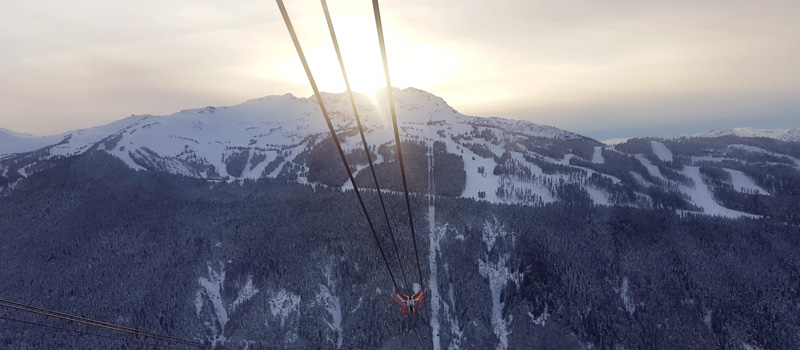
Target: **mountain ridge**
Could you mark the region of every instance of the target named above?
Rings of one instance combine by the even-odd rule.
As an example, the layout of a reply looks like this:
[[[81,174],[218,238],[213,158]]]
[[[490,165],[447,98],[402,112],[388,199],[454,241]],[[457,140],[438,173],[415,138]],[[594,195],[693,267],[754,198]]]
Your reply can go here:
[[[800,141],[800,128],[786,129],[763,129],[747,127],[739,127],[741,128],[719,129],[710,131],[712,132],[698,134],[694,137],[715,137],[728,136],[751,137],[760,137],[771,138],[786,141]]]
[[[434,154],[441,173],[440,194],[499,203],[516,203],[536,206],[561,201],[587,201],[596,205],[631,205],[649,208],[666,205],[673,210],[686,210],[733,217],[759,215],[719,205],[719,185],[732,186],[739,193],[775,194],[774,184],[764,179],[753,166],[780,165],[800,168],[800,153],[795,148],[732,135],[721,135],[707,142],[702,139],[630,139],[612,146],[587,137],[554,127],[496,117],[481,118],[460,114],[439,97],[418,89],[409,88],[403,90],[395,89],[398,125],[414,169],[426,168],[426,154]],[[0,193],[10,191],[16,183],[65,159],[91,151],[105,152],[121,160],[131,169],[164,172],[215,181],[238,181],[268,178],[289,180],[305,184],[352,188],[342,170],[315,97],[301,98],[285,94],[252,99],[238,105],[187,109],[166,116],[134,115],[105,125],[42,138],[27,139],[0,151]],[[386,98],[356,94],[355,98],[379,177],[387,178],[389,190],[397,190],[393,132]],[[348,96],[344,93],[322,93],[322,97],[359,185],[373,187],[364,170],[367,164]],[[412,172],[412,191],[425,192],[425,173]]]

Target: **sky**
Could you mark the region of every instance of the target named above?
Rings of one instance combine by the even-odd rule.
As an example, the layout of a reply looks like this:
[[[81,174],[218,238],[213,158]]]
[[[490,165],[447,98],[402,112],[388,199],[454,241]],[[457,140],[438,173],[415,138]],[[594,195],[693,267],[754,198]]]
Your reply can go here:
[[[417,87],[441,97],[463,115],[497,116],[556,126],[601,140],[616,137],[649,136],[668,137],[733,127],[800,128],[800,1],[680,0],[667,1],[477,0],[382,0],[380,4],[393,87]],[[304,98],[313,94],[275,2],[270,1],[142,0],[11,1],[0,1],[0,127],[39,136],[100,125],[135,114],[169,114],[189,108],[238,104],[253,98],[290,93]],[[384,83],[371,0],[328,0],[328,4],[354,90],[374,94]],[[286,0],[286,5],[320,89],[329,92],[345,91],[319,0]]]

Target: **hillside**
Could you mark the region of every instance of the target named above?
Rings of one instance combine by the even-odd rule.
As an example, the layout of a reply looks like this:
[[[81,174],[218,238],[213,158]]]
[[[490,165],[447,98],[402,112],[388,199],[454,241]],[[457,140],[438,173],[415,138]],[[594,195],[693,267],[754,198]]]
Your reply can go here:
[[[612,147],[571,132],[521,121],[460,115],[439,98],[417,89],[396,91],[416,238],[411,237],[384,101],[358,97],[392,226],[398,238],[398,253],[388,261],[403,289],[426,288],[426,303],[419,319],[404,318],[388,296],[394,289],[313,99],[274,95],[235,106],[185,110],[169,116],[134,116],[103,126],[42,138],[2,131],[0,141],[0,253],[0,298],[7,299],[230,349],[366,349],[430,348],[437,349],[785,349],[800,343],[800,273],[800,143],[761,137],[722,136],[671,139],[633,138]],[[0,347],[15,349],[71,348],[94,349],[152,349],[150,345],[49,329],[0,319]],[[392,247],[372,183],[345,95],[324,95],[341,136],[384,249]],[[3,309],[5,317],[75,329],[75,325]],[[416,273],[400,276],[399,267],[416,272],[414,239],[419,249],[421,280]]]
[[[756,210],[745,210],[723,198],[758,195],[766,198],[780,189],[764,167],[792,173],[800,164],[800,152],[794,142],[784,143],[764,138],[728,136],[670,140],[636,139],[611,147],[589,138],[555,128],[522,121],[464,116],[453,109],[440,98],[426,92],[410,88],[396,91],[401,134],[409,154],[411,189],[424,193],[427,182],[426,167],[426,153],[431,152],[437,156],[438,194],[501,203],[517,203],[537,206],[560,201],[586,201],[599,205],[625,205],[646,208],[666,207],[677,211],[696,212],[730,217],[763,215]],[[235,106],[186,110],[167,116],[133,116],[107,125],[44,138],[16,137],[0,143],[0,193],[7,192],[26,176],[48,168],[66,158],[92,150],[104,151],[122,160],[130,169],[165,172],[216,181],[238,181],[246,179],[276,178],[335,187],[349,187],[315,100],[285,95],[260,98]],[[358,95],[357,101],[376,164],[387,189],[400,190],[393,147],[394,141],[386,101]],[[365,172],[366,160],[349,103],[345,94],[323,94],[360,186],[375,187]]]

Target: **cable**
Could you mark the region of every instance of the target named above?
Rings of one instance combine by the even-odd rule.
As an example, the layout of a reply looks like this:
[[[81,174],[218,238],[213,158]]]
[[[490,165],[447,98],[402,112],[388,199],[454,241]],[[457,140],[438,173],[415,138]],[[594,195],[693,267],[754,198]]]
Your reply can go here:
[[[407,290],[411,291],[406,276],[405,270],[402,263],[397,245],[390,222],[379,184],[373,164],[369,149],[353,95],[349,82],[341,53],[335,33],[330,14],[327,5],[326,0],[321,0],[321,2],[328,26],[341,69],[351,105],[358,127],[364,148],[376,189],[380,203],[382,208],[386,223],[401,271],[401,275]]]
[[[321,110],[347,173],[366,219],[368,223],[383,260],[396,290],[399,290],[397,284],[386,257],[383,249],[370,218],[358,188],[338,139],[334,128],[331,122],[307,62],[282,0],[276,0],[299,57],[304,68]]]
[[[0,316],[0,319],[15,322],[47,328],[82,334],[90,335],[104,338],[111,339],[128,342],[132,342],[147,345],[153,346],[155,348],[163,348],[170,349],[183,350],[183,348],[179,348],[171,346],[166,345],[162,345],[155,343],[151,343],[137,340],[133,339],[125,339],[123,338],[110,336],[73,329],[65,328],[54,326],[33,322],[16,319],[2,316]]]
[[[2,299],[0,299],[0,305],[5,307],[27,312],[65,320],[94,326],[108,329],[120,332],[144,336],[198,347],[207,348],[211,346],[178,338],[166,336],[137,329],[113,324],[78,316],[37,307]]]
[[[419,257],[413,220],[410,203],[409,194],[405,173],[404,166],[400,144],[399,130],[396,117],[396,112],[390,79],[386,52],[378,0],[372,0],[380,47],[383,61],[385,77],[387,85],[387,90],[394,130],[395,140],[400,167],[405,198],[411,231],[421,288],[424,286],[420,262]]]
[[[28,305],[7,300],[0,298],[0,306],[27,312],[84,324],[119,332],[142,336],[202,348],[214,349],[218,347],[186,340],[169,336],[166,336],[133,328],[121,326],[78,316],[64,313]]]

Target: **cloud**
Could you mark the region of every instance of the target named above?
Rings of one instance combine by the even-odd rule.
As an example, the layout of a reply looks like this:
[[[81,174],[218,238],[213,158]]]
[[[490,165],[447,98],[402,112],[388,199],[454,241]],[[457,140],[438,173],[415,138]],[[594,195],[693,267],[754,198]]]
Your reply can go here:
[[[743,117],[760,105],[787,115],[798,111],[789,101],[800,99],[800,21],[795,18],[800,9],[797,1],[688,1],[652,2],[630,1],[492,1],[458,1],[388,0],[381,3],[393,81],[398,87],[415,86],[441,96],[461,112],[476,115],[498,115],[589,128],[596,119],[598,131],[615,119],[645,126],[658,124],[668,114],[714,121]],[[290,93],[304,97],[312,94],[275,4],[253,1],[224,4],[213,1],[102,1],[78,0],[67,3],[51,1],[46,3],[6,2],[0,5],[0,105],[4,107],[0,126],[39,135],[105,123],[135,113],[165,114],[198,106],[235,104],[261,95]],[[323,90],[340,89],[338,70],[318,0],[291,1],[286,4]],[[346,58],[363,42],[368,53],[376,47],[370,2],[348,0],[329,3],[337,27],[348,37],[362,36],[344,52]]]

